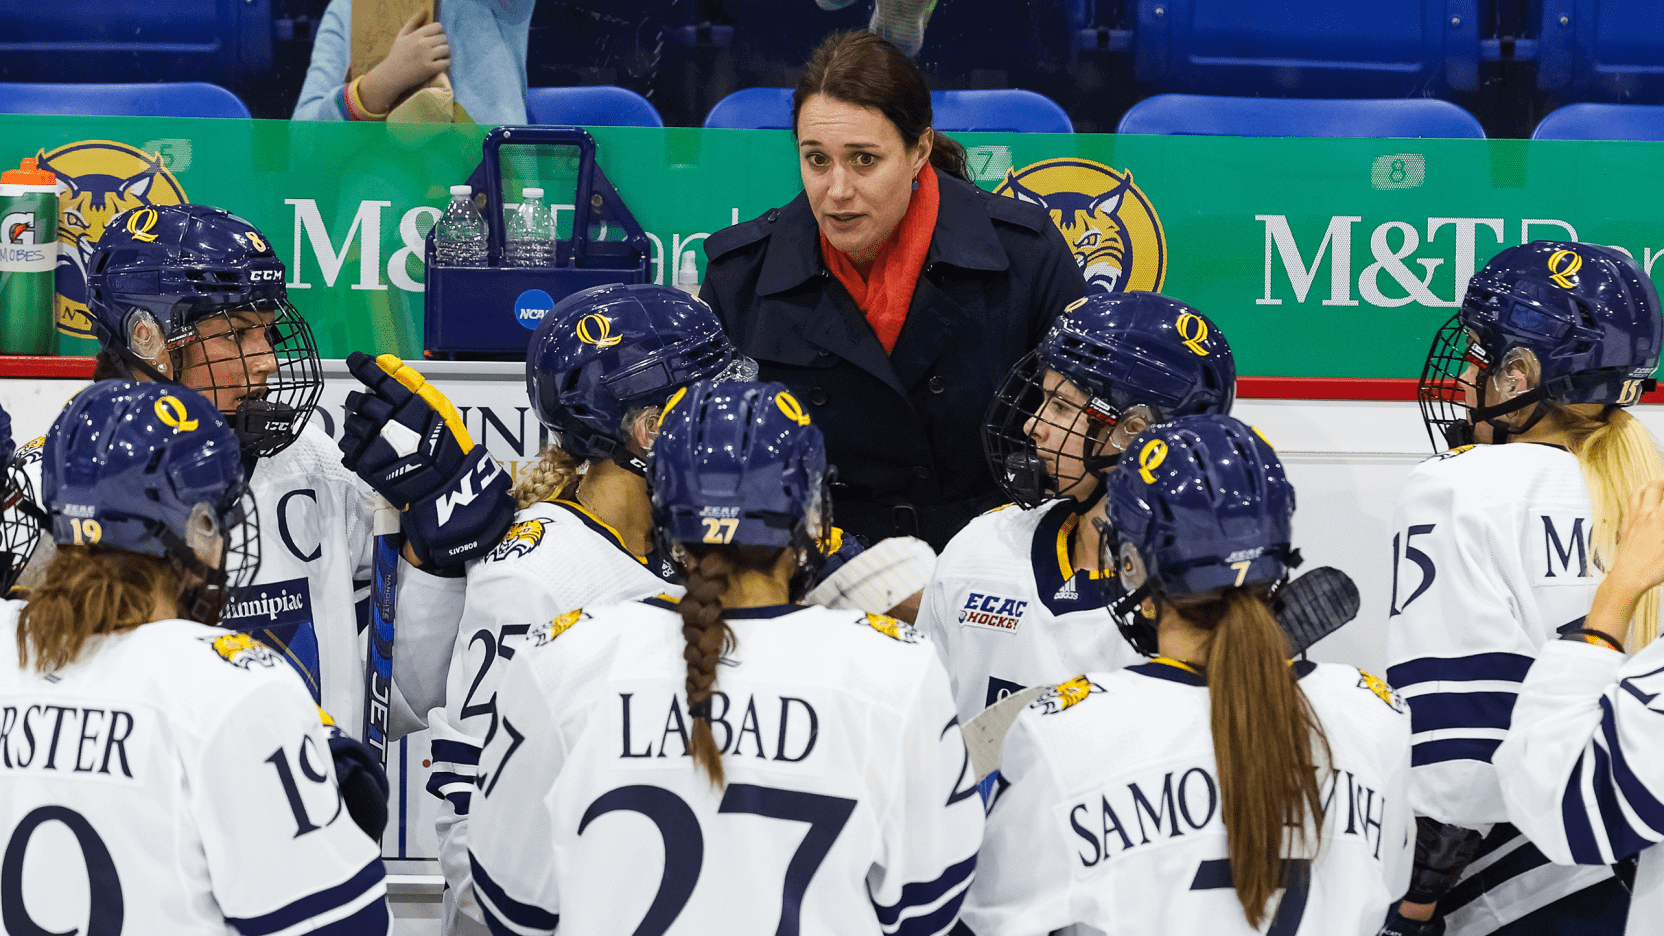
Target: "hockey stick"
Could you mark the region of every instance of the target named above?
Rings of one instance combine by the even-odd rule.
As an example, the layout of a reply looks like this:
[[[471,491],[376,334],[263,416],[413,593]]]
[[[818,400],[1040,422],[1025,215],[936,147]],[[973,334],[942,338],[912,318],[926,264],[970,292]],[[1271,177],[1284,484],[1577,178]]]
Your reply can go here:
[[[1311,646],[1355,618],[1361,607],[1359,591],[1351,578],[1341,570],[1331,567],[1319,567],[1287,583],[1272,598],[1272,613],[1288,637],[1292,655],[1301,655]]]
[[[368,646],[365,669],[365,697],[362,739],[377,755],[382,766],[387,764],[389,712],[395,632],[394,623],[399,561],[404,541],[400,528],[398,510],[378,495],[374,516],[374,551]]]
[[[984,710],[963,727],[962,733],[978,783],[999,768],[1003,739],[1022,710],[1048,687],[1038,686],[1014,692]]]

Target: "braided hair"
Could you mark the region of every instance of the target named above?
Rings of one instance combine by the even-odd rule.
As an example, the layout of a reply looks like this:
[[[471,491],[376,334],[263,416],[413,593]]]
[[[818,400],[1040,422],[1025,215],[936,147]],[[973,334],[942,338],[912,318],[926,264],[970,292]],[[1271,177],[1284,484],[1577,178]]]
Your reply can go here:
[[[684,654],[687,666],[685,689],[691,719],[690,751],[697,767],[703,769],[718,788],[725,784],[721,753],[710,730],[711,704],[720,658],[736,648],[736,637],[723,616],[722,597],[735,573],[746,571],[767,572],[776,566],[784,549],[780,547],[731,545],[730,546],[682,545],[686,593],[678,605],[683,620]]]

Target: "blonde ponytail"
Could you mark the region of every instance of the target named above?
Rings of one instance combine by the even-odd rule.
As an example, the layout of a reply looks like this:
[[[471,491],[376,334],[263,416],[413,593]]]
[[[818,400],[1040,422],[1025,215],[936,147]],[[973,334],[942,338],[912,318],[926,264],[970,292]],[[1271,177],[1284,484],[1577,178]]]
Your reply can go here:
[[[542,452],[537,461],[519,472],[514,489],[518,509],[525,509],[536,503],[565,496],[573,490],[581,477],[579,461],[552,442]]]
[[[1657,441],[1641,422],[1624,409],[1591,403],[1557,407],[1555,412],[1569,438],[1584,474],[1593,508],[1591,544],[1598,566],[1604,570],[1616,552],[1618,536],[1633,491],[1653,480],[1664,477],[1664,464]],[[1657,635],[1661,591],[1655,587],[1642,597],[1633,620],[1628,643],[1632,653],[1649,644]]]

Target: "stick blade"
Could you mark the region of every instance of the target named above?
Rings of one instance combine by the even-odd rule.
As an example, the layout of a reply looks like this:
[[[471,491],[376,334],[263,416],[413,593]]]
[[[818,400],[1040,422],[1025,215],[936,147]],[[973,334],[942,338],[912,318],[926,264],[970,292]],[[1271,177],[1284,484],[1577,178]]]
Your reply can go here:
[[[1288,637],[1293,655],[1297,655],[1355,618],[1361,608],[1361,599],[1355,583],[1344,571],[1331,567],[1319,567],[1287,583],[1275,596],[1272,603],[1272,613]]]

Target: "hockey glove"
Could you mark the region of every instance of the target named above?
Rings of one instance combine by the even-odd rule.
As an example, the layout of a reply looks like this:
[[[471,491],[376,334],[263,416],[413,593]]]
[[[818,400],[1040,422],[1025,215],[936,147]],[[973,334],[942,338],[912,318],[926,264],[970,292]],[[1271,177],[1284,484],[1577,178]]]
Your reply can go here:
[[[849,545],[835,551],[822,570],[822,578],[806,597],[806,602],[831,608],[885,613],[929,584],[935,568],[936,555],[924,541],[910,537],[891,537],[851,556],[844,555]],[[845,536],[843,544],[853,544],[853,537]]]
[[[1412,876],[1409,889],[1404,899],[1413,903],[1435,903],[1457,885],[1464,870],[1476,855],[1483,836],[1478,831],[1455,825],[1442,823],[1428,817],[1417,816],[1417,832]]]
[[[373,840],[379,844],[388,821],[389,781],[376,756],[368,747],[330,724],[329,744],[340,794],[353,821]]]
[[[346,360],[349,371],[370,391],[349,393],[339,446],[344,455],[343,462],[401,512],[402,526],[417,557],[423,564],[454,568],[491,550],[511,525],[515,507],[509,475],[483,447],[474,444],[453,404],[417,372],[392,355],[372,357],[356,351]]]

